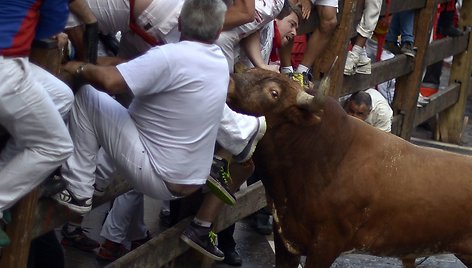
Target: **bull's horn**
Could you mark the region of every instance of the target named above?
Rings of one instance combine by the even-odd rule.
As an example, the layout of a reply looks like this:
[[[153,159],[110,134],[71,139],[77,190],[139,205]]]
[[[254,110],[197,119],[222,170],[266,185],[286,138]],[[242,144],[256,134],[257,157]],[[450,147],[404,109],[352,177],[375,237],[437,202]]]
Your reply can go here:
[[[309,94],[304,91],[300,91],[298,95],[297,96],[297,105],[300,106],[309,106],[311,102],[314,97],[315,96],[313,96]]]
[[[325,96],[326,96],[330,87],[330,81],[332,70],[333,70],[338,58],[338,56],[336,56],[327,74],[323,78],[320,83],[317,93],[313,98],[311,104],[313,111],[318,111],[323,108],[325,100]]]

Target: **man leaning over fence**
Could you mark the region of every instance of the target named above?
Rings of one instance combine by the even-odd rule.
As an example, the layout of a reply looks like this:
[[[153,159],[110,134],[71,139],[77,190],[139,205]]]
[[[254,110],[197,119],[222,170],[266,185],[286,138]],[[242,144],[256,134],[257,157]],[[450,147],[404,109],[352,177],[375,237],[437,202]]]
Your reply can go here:
[[[58,0],[35,1],[31,0],[8,0],[0,2],[0,82],[0,125],[8,131],[12,138],[8,142],[0,154],[0,217],[3,218],[3,212],[15,204],[18,200],[29,192],[40,183],[55,169],[63,163],[72,152],[72,142],[64,122],[60,114],[46,91],[33,75],[28,57],[33,39],[47,38],[62,31],[68,15],[68,1]],[[6,234],[0,229],[0,247],[8,245],[10,241]]]

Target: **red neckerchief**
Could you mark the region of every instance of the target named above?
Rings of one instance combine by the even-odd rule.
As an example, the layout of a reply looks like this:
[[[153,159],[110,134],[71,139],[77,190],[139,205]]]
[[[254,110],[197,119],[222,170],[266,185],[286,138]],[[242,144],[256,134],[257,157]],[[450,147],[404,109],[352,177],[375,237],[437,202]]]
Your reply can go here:
[[[139,26],[136,22],[136,20],[134,16],[134,8],[135,0],[130,0],[130,13],[129,28],[139,36],[150,45],[152,46],[156,46],[161,44],[161,42],[152,36],[150,35],[140,27]]]
[[[273,44],[272,49],[270,55],[270,61],[273,62],[278,61],[279,59],[279,57],[277,51],[281,46],[282,44],[282,39],[279,31],[277,25],[276,21],[274,19],[274,31]]]

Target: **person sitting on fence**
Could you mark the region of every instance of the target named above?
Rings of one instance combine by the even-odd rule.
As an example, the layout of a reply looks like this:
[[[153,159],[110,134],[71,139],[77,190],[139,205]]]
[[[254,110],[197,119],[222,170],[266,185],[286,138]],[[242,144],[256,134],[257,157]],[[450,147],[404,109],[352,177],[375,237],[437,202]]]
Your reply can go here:
[[[344,69],[344,75],[353,75],[357,73],[364,74],[371,74],[371,60],[367,55],[365,47],[367,39],[371,38],[376,27],[379,17],[382,5],[383,0],[366,0],[361,20],[357,27],[357,35],[353,46],[351,51],[348,51],[348,53]]]
[[[259,118],[251,117],[237,114],[225,107],[224,117],[219,131],[223,129],[228,132],[217,136],[223,138],[230,143],[236,148],[234,152],[241,157],[246,158],[250,157],[250,150],[245,150],[246,147],[252,149],[258,140],[251,138],[258,133]],[[252,0],[239,0],[230,6],[226,14],[223,29],[227,28],[238,23],[243,23],[252,17],[247,15],[251,13],[250,9],[250,4]],[[79,237],[77,231],[81,231],[80,224],[70,224],[68,227],[74,241],[78,240],[84,242],[87,249],[91,245],[96,245],[88,238],[82,233]],[[167,12],[162,9],[158,10],[154,9],[150,10],[162,15],[168,15],[171,17],[178,17],[181,11],[171,7],[180,6],[182,1],[177,1],[166,7]],[[105,23],[105,25],[117,26],[118,24],[113,21],[108,21],[112,17],[103,17],[99,11],[96,15],[98,19],[99,24]],[[180,35],[178,30],[170,30],[168,35],[159,34],[157,37],[161,37],[164,42],[175,42],[175,36],[168,36],[175,31]],[[218,196],[225,196],[227,202],[234,203],[234,197],[231,193],[227,192]],[[143,41],[138,38],[132,38],[136,45],[130,46],[131,48],[140,47],[139,44]],[[169,27],[173,25],[173,20],[169,21],[162,22]],[[219,180],[224,178],[215,178],[212,185],[219,184]],[[235,120],[239,122],[237,127],[231,127]],[[109,6],[107,6],[111,13],[118,12]],[[237,141],[231,138],[232,135],[239,135]],[[225,191],[224,187],[217,185],[213,189],[216,187]],[[134,49],[132,56],[140,52]],[[242,3],[247,6],[246,9],[240,7]],[[214,177],[219,176],[219,172],[213,173]],[[93,12],[97,12],[97,8],[92,8]],[[113,16],[113,19],[120,18],[120,16]],[[114,27],[111,31],[118,31]],[[212,170],[219,170],[219,167],[217,167]],[[177,25],[172,27],[177,29]],[[73,229],[74,225],[78,228]],[[146,47],[150,47],[149,43]]]
[[[322,55],[333,35],[337,24],[337,17],[338,0],[310,0],[290,0],[294,3],[301,2],[303,17],[306,21],[299,27],[302,29],[307,26],[314,25],[315,16],[313,10],[314,12],[315,7],[319,17],[319,26],[314,29],[309,39],[301,62],[295,71],[294,70],[291,64],[291,55],[293,43],[283,47],[280,52],[281,68],[281,72],[287,74],[303,86],[309,85],[310,70],[317,59]]]
[[[181,31],[181,42],[153,48],[142,56],[117,66],[99,66],[77,62],[68,62],[63,70],[81,77],[90,82],[99,89],[112,94],[130,91],[134,96],[130,106],[127,110],[107,94],[99,91],[89,84],[81,87],[77,93],[70,119],[70,132],[76,148],[73,154],[62,167],[62,176],[69,183],[67,189],[52,197],[57,201],[75,211],[83,214],[91,210],[92,204],[95,164],[95,158],[100,145],[105,150],[135,189],[154,198],[168,200],[185,196],[200,188],[205,182],[209,172],[215,140],[225,101],[229,78],[226,61],[220,49],[214,43],[222,29],[226,5],[220,0],[189,0],[184,3],[179,21],[179,27]]]
[[[345,102],[343,106],[348,114],[366,122],[374,127],[375,127],[386,132],[391,132],[392,119],[393,115],[393,111],[387,101],[376,89],[371,88],[364,91],[359,91],[351,95]]]
[[[21,198],[37,186],[70,156],[73,150],[73,145],[65,124],[57,108],[44,88],[33,75],[28,57],[33,39],[47,38],[62,31],[66,22],[68,11],[68,1],[60,0],[48,0],[38,3],[28,0],[0,1],[0,81],[0,124],[12,137],[0,153],[0,218],[3,218],[3,212],[11,207]],[[2,229],[0,229],[0,247],[5,247],[10,243],[10,239]]]

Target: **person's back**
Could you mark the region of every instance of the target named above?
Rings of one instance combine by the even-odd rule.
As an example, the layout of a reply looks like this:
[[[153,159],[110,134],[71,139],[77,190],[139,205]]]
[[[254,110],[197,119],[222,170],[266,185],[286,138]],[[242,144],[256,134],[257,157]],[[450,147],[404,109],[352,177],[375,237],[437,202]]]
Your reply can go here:
[[[215,45],[189,41],[181,42],[153,48],[147,53],[133,62],[132,66],[140,67],[139,75],[147,78],[136,81],[131,78],[125,77],[135,96],[129,108],[130,113],[134,120],[147,149],[151,152],[153,165],[161,176],[174,183],[179,183],[175,179],[206,178],[208,170],[197,170],[192,167],[211,162],[216,131],[225,101],[229,77],[223,75],[216,77],[215,73],[229,73],[225,59],[220,49]],[[157,64],[151,59],[155,57],[166,58],[166,62],[161,61]],[[117,66],[121,70],[128,68],[127,64]],[[194,147],[189,151],[189,145]]]

